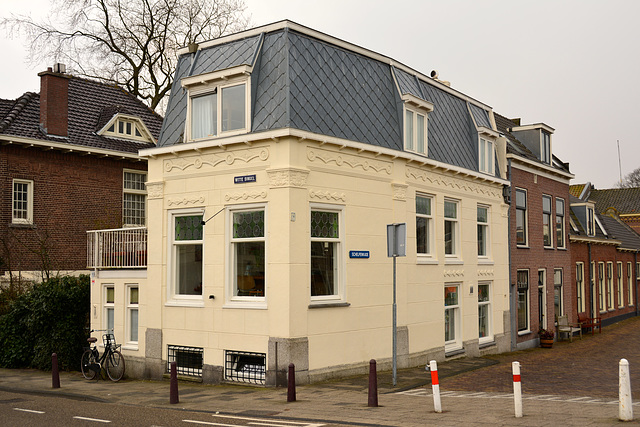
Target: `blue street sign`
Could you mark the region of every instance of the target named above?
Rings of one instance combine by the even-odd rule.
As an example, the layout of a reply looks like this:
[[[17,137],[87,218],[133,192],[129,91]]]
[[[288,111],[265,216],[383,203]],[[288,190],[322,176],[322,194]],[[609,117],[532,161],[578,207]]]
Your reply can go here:
[[[240,176],[234,177],[234,184],[256,182],[256,175],[254,174],[255,175],[250,175]]]
[[[349,251],[349,257],[352,258],[369,258],[370,256],[370,252],[368,251]]]

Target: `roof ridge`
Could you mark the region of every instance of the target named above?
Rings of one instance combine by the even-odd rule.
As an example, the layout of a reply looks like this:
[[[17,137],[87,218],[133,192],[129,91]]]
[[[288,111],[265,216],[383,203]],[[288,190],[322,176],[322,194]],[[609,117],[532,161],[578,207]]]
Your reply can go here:
[[[37,94],[33,92],[26,92],[16,100],[13,107],[0,123],[0,132],[5,131],[13,122],[17,116],[21,113],[24,108]]]

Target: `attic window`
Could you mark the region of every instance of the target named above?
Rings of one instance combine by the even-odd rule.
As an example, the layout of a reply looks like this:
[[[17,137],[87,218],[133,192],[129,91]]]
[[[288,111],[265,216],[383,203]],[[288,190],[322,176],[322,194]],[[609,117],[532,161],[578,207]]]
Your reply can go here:
[[[428,113],[433,112],[433,104],[409,94],[404,94],[402,98],[404,102],[404,150],[426,155],[428,153],[427,134]]]
[[[494,175],[494,169],[495,157],[494,144],[491,140],[480,137],[479,140],[478,156],[479,162],[479,171],[490,175]]]
[[[104,132],[104,135],[112,136],[120,138],[129,139],[147,142],[151,142],[150,138],[143,135],[148,135],[148,131],[144,130],[144,125],[136,119],[127,117],[117,116],[108,126]]]
[[[541,135],[540,159],[543,163],[550,164],[551,162],[550,136],[549,132],[542,130]]]

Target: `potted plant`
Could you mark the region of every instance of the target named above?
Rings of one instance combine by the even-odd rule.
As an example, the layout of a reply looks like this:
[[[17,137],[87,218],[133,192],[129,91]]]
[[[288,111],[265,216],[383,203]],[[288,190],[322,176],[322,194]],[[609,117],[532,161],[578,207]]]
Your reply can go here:
[[[542,328],[539,331],[540,344],[542,348],[551,348],[553,344],[554,340],[554,337],[555,333],[551,330],[549,330]]]

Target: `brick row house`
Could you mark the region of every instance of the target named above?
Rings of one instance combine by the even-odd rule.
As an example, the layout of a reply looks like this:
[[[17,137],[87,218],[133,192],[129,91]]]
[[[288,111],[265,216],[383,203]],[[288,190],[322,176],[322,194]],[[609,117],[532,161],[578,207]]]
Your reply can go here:
[[[522,349],[538,345],[538,330],[543,329],[554,330],[558,317],[566,315],[570,321],[576,321],[575,300],[575,291],[572,285],[572,264],[568,237],[569,215],[569,186],[572,176],[568,166],[553,155],[553,128],[543,123],[522,125],[520,119],[510,120],[503,116],[495,114],[498,130],[507,140],[507,155],[509,175],[511,186],[511,203],[509,217],[510,274],[512,290],[512,334],[514,348]]]
[[[154,147],[163,119],[134,97],[119,88],[67,75],[63,65],[57,64],[41,74],[41,93],[27,92],[15,100],[0,99],[0,178],[2,182],[0,220],[0,271],[5,281],[14,279],[41,280],[51,274],[87,271],[87,230],[145,225],[147,160],[138,156],[138,150]]]
[[[621,193],[619,189],[599,190],[595,196],[591,184],[571,186],[571,224],[570,233],[572,262],[575,266],[576,310],[581,319],[597,319],[601,325],[606,325],[638,315],[637,293],[640,270],[638,255],[640,251],[640,236],[627,222],[618,216],[619,211],[611,206],[611,202],[619,198]],[[634,192],[638,189],[626,189],[625,193]]]

